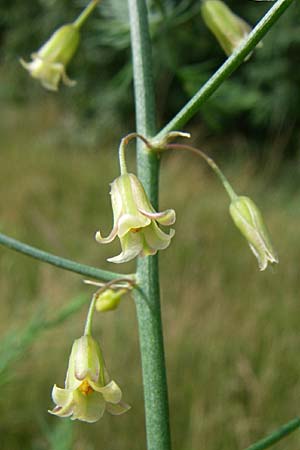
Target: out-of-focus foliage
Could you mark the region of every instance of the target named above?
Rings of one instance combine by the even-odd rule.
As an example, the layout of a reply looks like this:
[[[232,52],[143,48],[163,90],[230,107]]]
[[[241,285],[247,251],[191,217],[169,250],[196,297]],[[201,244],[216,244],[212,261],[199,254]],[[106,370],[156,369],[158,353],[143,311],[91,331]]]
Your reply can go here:
[[[300,72],[295,70],[300,59],[299,6],[296,1],[265,38],[262,46],[212,98],[201,113],[201,119],[210,131],[219,132],[235,128],[237,119],[239,126],[258,137],[286,128],[289,133],[298,127],[300,119]],[[61,98],[69,108],[82,118],[95,119],[100,128],[117,127],[126,121],[126,130],[133,128],[132,72],[130,60],[130,45],[127,0],[103,0],[83,31],[82,44],[70,67],[70,76],[79,82],[74,89],[63,88]],[[215,39],[205,27],[200,14],[200,0],[148,0],[151,29],[154,45],[153,53],[159,120],[161,124],[174,115],[188,99],[209,77],[226,58]],[[41,45],[58,26],[75,18],[86,3],[85,1],[47,0],[33,0],[29,3],[20,0],[2,1],[0,3],[0,23],[1,41],[0,54],[2,63],[0,97],[16,101],[45,97],[53,94],[43,92],[38,84],[32,81],[18,63],[18,57],[26,58]],[[251,24],[255,24],[270,6],[270,2],[228,0],[228,5]]]

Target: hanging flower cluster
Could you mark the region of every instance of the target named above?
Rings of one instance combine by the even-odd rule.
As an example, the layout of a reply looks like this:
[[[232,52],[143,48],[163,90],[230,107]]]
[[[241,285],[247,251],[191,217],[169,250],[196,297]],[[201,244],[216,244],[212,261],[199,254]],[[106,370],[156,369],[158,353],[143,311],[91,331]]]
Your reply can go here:
[[[260,211],[252,200],[245,196],[237,196],[228,181],[215,163],[200,150],[190,146],[172,144],[172,140],[177,137],[191,137],[188,133],[174,131],[166,134],[160,141],[150,143],[142,136],[135,133],[122,139],[119,149],[120,174],[111,184],[111,201],[113,213],[113,227],[108,237],[103,237],[99,230],[96,234],[96,241],[102,244],[109,244],[118,236],[122,253],[107,260],[114,263],[125,263],[137,257],[148,257],[168,247],[175,233],[171,226],[175,224],[176,216],[174,209],[167,209],[161,212],[156,211],[149,199],[142,183],[136,175],[127,171],[125,156],[125,148],[131,138],[142,138],[149,151],[158,152],[171,149],[191,150],[204,158],[220,179],[231,200],[229,210],[235,224],[247,240],[252,251],[257,258],[260,270],[265,270],[269,262],[278,264],[278,258],[274,250]],[[123,414],[131,408],[122,401],[122,392],[116,382],[111,379],[107,372],[101,348],[92,335],[92,319],[95,311],[105,312],[116,309],[124,295],[133,287],[127,280],[127,284],[108,283],[100,288],[93,296],[85,326],[84,335],[74,341],[70,355],[64,389],[53,385],[52,396],[55,407],[49,412],[59,417],[66,417],[92,423],[100,419],[106,411],[115,415]],[[75,82],[66,75],[66,68],[76,51],[80,41],[80,28],[101,0],[92,0],[74,22],[60,27],[38,51],[32,54],[32,62],[21,61],[22,66],[48,90],[56,91],[61,81],[71,87]],[[245,21],[237,16],[220,0],[202,0],[202,15],[206,24],[214,34],[227,55],[231,55],[248,35],[251,29]]]

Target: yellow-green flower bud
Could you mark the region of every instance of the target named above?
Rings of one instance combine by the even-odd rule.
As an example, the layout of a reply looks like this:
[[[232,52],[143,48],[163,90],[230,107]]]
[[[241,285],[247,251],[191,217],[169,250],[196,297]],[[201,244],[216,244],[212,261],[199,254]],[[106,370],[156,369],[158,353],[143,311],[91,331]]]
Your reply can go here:
[[[266,269],[268,262],[273,263],[278,263],[278,257],[271,243],[268,231],[264,223],[261,213],[253,201],[249,198],[245,196],[238,196],[230,203],[230,213],[235,224],[247,240],[252,251],[258,260],[259,268],[262,271]]]
[[[57,91],[61,79],[67,86],[72,86],[76,83],[69,79],[66,73],[66,67],[73,56],[78,46],[80,38],[79,29],[73,24],[67,24],[58,29],[42,47],[37,51],[39,52],[31,54],[32,62],[27,63],[21,59],[21,63],[25,69],[27,69],[32,77],[40,80],[41,84],[48,90]]]
[[[111,199],[114,218],[114,223],[112,231],[108,237],[103,238],[99,230],[96,234],[96,240],[100,243],[106,244],[112,242],[117,235],[120,239],[122,251],[119,255],[107,260],[116,263],[121,263],[129,261],[133,259],[137,256],[146,256],[156,254],[158,250],[164,249],[168,247],[175,231],[171,229],[168,235],[160,229],[158,225],[169,226],[175,223],[175,211],[171,209],[161,212],[156,212],[149,201],[145,191],[139,179],[133,174],[126,172],[114,180],[111,186]]]
[[[231,11],[229,7],[221,0],[204,0],[201,9],[203,19],[205,23],[214,35],[227,55],[231,55],[235,50],[249,34],[252,28],[242,19]]]
[[[130,407],[121,401],[122,393],[119,387],[114,381],[110,380],[106,370],[101,350],[97,342],[89,335],[85,335],[74,341],[72,348],[64,389],[57,387],[55,384],[52,391],[52,399],[57,406],[49,413],[62,417],[70,417],[74,420],[76,419],[87,422],[94,422],[98,420],[103,416],[105,409],[112,414],[117,415],[125,413]]]
[[[106,289],[106,290],[100,293],[97,297],[95,306],[97,311],[100,312],[106,312],[111,310],[115,310],[118,306],[121,300],[122,296],[128,292],[128,289],[120,289],[116,290],[112,289]]]

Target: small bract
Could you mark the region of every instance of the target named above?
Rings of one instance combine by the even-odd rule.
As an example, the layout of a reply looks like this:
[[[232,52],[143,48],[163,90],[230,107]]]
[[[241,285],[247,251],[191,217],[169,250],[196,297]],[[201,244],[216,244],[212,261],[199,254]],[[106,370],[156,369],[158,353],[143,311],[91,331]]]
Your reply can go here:
[[[29,71],[30,75],[34,78],[39,79],[42,85],[47,89],[53,91],[57,91],[61,79],[67,86],[73,86],[76,82],[69,78],[66,73],[66,67],[73,56],[79,44],[80,36],[78,28],[73,24],[67,24],[58,29],[42,47],[37,51],[39,52],[31,54],[32,62],[26,62],[21,59],[21,63],[25,69]]]
[[[114,415],[119,415],[127,411],[130,407],[121,401],[122,393],[119,387],[114,381],[110,380],[106,370],[101,350],[97,342],[89,335],[85,335],[75,341],[72,348],[64,389],[57,387],[55,384],[52,391],[52,398],[57,406],[49,413],[62,417],[69,417],[73,420],[77,419],[83,421],[92,423],[100,419],[103,415],[105,410]]]
[[[168,234],[162,231],[158,225],[169,226],[175,223],[176,217],[175,212],[172,208],[162,212],[156,212],[150,203],[143,187],[138,178],[133,174],[127,172],[115,179],[111,185],[111,198],[114,220],[113,229],[108,237],[103,238],[99,230],[96,234],[96,240],[100,243],[104,244],[112,242],[117,235],[120,239],[122,252],[118,255],[107,260],[116,263],[123,263],[131,260],[138,256],[146,256],[156,254],[158,250],[164,249],[168,247],[175,232],[172,228]]]
[[[273,263],[278,263],[279,261],[276,253],[271,243],[268,231],[265,225],[260,211],[252,200],[245,196],[238,196],[230,203],[230,213],[235,224],[247,240],[252,251],[258,260],[259,268],[262,271],[266,269],[268,262]]]

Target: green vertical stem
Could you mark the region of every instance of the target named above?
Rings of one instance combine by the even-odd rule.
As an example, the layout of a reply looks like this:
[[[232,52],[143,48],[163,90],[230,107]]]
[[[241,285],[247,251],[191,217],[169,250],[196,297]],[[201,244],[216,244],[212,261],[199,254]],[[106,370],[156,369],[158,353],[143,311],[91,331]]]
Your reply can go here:
[[[135,298],[139,331],[144,391],[147,444],[148,450],[171,450],[169,423],[169,416],[167,387],[160,305],[158,260],[157,255],[139,259],[137,265],[137,281],[141,289],[136,291]],[[130,20],[135,96],[137,132],[149,138],[155,134],[155,106],[152,73],[151,46],[149,33],[146,0],[128,0]],[[159,164],[156,155],[147,151],[140,141],[137,145],[137,157],[138,175],[142,182],[152,204],[157,208],[158,204]]]

